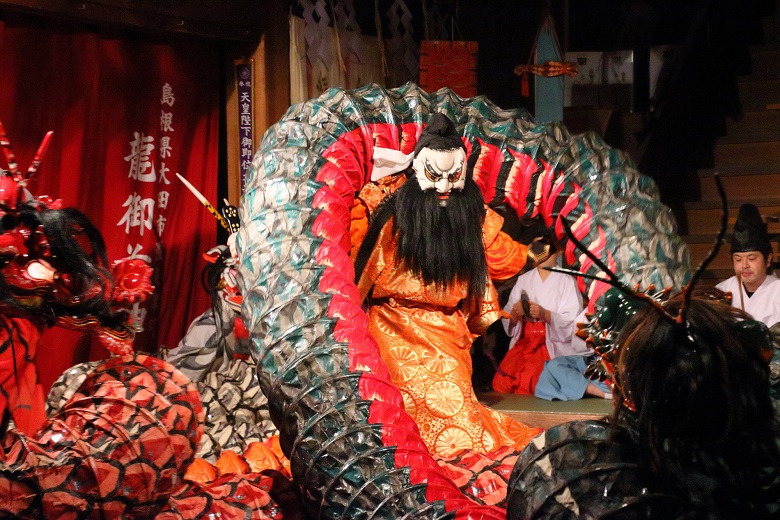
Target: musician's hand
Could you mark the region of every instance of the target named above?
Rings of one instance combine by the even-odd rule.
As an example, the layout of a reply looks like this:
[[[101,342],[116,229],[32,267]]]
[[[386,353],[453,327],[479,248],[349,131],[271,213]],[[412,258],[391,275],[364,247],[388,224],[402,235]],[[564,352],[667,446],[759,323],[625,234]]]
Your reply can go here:
[[[545,309],[536,303],[530,302],[529,301],[530,315],[533,319],[540,319],[543,315]]]
[[[514,321],[517,321],[524,317],[524,313],[523,308],[522,301],[518,301],[518,302],[514,304],[511,310],[511,316]]]

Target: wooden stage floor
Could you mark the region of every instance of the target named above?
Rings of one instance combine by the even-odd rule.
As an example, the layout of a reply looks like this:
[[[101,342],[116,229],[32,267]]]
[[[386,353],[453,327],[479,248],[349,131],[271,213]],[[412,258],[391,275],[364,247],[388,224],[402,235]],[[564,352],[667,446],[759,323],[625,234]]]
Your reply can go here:
[[[589,419],[598,419],[611,414],[613,407],[611,400],[593,397],[587,397],[574,401],[549,401],[528,395],[503,394],[494,392],[477,393],[477,398],[481,403],[505,414],[529,426],[547,428],[567,421]]]

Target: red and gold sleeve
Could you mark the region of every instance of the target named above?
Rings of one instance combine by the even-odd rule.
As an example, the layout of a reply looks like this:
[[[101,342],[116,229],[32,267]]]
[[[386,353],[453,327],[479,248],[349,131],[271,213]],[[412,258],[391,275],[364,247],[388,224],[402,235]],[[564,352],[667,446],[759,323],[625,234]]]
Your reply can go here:
[[[398,174],[382,178],[376,182],[372,182],[365,184],[354,200],[351,209],[350,237],[351,247],[350,255],[353,261],[356,259],[357,253],[368,230],[370,216],[383,200],[397,189],[405,182],[406,178],[404,174]]]
[[[349,231],[351,246],[350,257],[354,263],[359,249],[367,232],[368,228],[369,215],[368,210],[364,202],[359,198],[355,198],[350,213],[351,222]]]
[[[504,219],[490,208],[486,208],[486,215],[483,227],[483,238],[489,274],[492,280],[506,280],[519,273],[525,265],[527,260],[527,246],[515,241],[506,233],[500,230]]]
[[[488,328],[497,320],[506,317],[506,313],[504,313],[499,304],[496,290],[492,283],[488,283],[486,289],[486,293],[482,298],[475,302],[467,305],[464,311],[469,331],[473,334],[482,335],[486,333]]]

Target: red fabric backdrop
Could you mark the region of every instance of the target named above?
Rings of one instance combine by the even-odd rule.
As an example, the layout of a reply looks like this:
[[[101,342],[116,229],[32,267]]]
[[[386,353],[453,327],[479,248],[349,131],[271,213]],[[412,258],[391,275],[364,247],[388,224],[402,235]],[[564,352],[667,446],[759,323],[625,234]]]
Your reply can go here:
[[[210,305],[199,281],[203,252],[216,244],[216,222],[176,178],[175,172],[182,174],[216,205],[220,62],[217,45],[196,41],[164,44],[126,38],[112,39],[82,29],[42,27],[8,21],[0,24],[0,114],[21,168],[26,170],[46,131],[54,130],[52,144],[30,188],[34,195],[48,194],[84,211],[104,234],[110,261],[132,255],[145,255],[155,261],[157,293],[137,314],[144,315],[144,330],[136,336],[136,350],[156,351],[159,345],[175,347],[190,322]],[[72,353],[56,349],[55,375],[72,363]],[[157,259],[160,245],[164,251],[164,264]],[[50,333],[45,343],[57,342]]]

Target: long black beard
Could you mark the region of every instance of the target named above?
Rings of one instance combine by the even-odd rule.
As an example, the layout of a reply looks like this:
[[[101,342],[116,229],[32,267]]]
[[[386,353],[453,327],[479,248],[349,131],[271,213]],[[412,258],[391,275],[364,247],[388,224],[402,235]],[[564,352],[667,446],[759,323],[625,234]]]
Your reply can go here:
[[[445,206],[441,206],[436,189],[421,191],[417,179],[412,177],[398,190],[395,205],[395,225],[399,235],[397,258],[404,263],[409,270],[427,284],[432,284],[441,289],[447,289],[457,283],[468,283],[468,299],[480,298],[484,293],[488,279],[488,274],[482,237],[482,227],[485,215],[484,202],[478,187],[472,179],[467,179],[463,190],[452,190]]]

